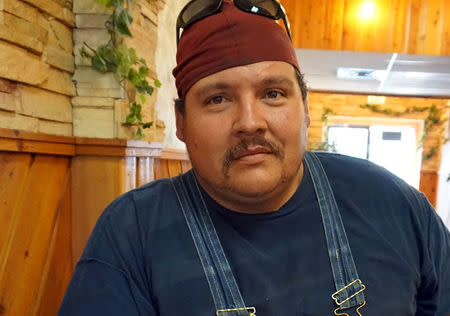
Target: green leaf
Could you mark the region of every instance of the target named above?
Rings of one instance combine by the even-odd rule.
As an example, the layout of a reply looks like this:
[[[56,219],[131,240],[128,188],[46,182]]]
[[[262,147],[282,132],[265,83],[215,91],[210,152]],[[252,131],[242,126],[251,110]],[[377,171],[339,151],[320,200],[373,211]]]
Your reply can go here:
[[[116,27],[119,33],[127,36],[132,37],[132,35],[129,29],[129,25],[131,24],[133,19],[132,18],[129,11],[121,6],[117,6],[114,12],[113,16]]]
[[[117,55],[115,50],[113,46],[107,45],[101,45],[97,50],[96,55],[101,59],[105,66],[107,70],[108,71],[112,72],[116,72],[117,68]]]
[[[148,123],[144,123],[142,126],[144,129],[149,128],[153,125],[153,122],[146,122]]]
[[[144,66],[140,66],[142,67],[139,67],[139,73],[140,77],[145,78],[148,76],[149,72],[148,68]]]
[[[119,63],[117,67],[117,71],[116,71],[119,76],[120,77],[128,80],[129,72],[130,69],[129,65],[123,63]]]
[[[139,94],[139,98],[141,102],[141,103],[145,103],[146,102],[146,98],[145,95],[144,95],[140,93]]]
[[[92,57],[92,67],[97,70],[103,73],[107,72],[108,70],[108,68],[103,60],[96,55]]]
[[[91,56],[88,52],[84,46],[83,46],[79,49],[79,53],[81,57],[86,57],[90,58]]]
[[[141,139],[145,138],[144,137],[144,133],[143,135],[142,129],[143,128],[139,127],[136,133],[137,136]]]
[[[137,63],[138,58],[136,52],[134,48],[129,48],[127,47],[129,59],[131,64],[133,64],[133,65]]]
[[[148,85],[148,82],[147,84],[146,91],[149,95],[153,95],[152,94],[154,90],[154,89],[153,87]]]
[[[130,68],[129,71],[127,79],[137,88],[140,93],[139,88],[140,88],[142,83],[137,72],[134,69]]]
[[[160,88],[162,85],[162,83],[157,79],[155,79],[154,82],[155,87]]]
[[[111,7],[113,5],[113,1],[111,0],[93,0],[96,2],[106,7]]]
[[[142,109],[141,105],[135,102],[133,102],[133,104],[135,108],[135,112],[137,117],[139,117]]]
[[[135,116],[133,116],[135,115],[131,113],[129,114],[128,114],[126,119],[126,123],[131,124],[133,124],[136,120]]]
[[[144,58],[140,58],[139,56],[138,61],[139,63],[145,66],[147,66],[146,61]]]

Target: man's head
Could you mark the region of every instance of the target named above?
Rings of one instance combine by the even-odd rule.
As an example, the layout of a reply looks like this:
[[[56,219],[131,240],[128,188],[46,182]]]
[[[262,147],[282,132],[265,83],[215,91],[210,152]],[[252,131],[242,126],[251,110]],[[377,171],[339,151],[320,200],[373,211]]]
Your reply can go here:
[[[306,144],[306,135],[309,119],[306,104],[306,90],[292,44],[286,33],[276,22],[265,17],[241,11],[231,2],[225,1],[221,12],[208,17],[188,27],[183,34],[178,49],[177,66],[174,70],[180,100],[176,109],[178,138],[186,143],[193,167],[201,185],[216,201],[231,209],[242,212],[264,212],[276,210],[295,192],[302,176],[303,169],[301,163]]]

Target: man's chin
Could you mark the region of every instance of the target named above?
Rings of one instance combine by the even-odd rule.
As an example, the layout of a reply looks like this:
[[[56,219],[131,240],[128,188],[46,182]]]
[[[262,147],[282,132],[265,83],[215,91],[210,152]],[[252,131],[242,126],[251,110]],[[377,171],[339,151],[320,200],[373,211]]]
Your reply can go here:
[[[255,177],[247,176],[247,177],[228,179],[226,186],[228,190],[243,197],[248,198],[256,198],[265,196],[266,197],[275,191],[283,181],[281,177],[279,176],[275,178],[269,178]]]

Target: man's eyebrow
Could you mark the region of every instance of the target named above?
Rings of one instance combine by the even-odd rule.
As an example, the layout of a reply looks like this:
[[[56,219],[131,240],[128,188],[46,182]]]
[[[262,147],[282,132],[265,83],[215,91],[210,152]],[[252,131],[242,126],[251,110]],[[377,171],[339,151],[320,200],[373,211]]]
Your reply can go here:
[[[285,76],[276,76],[272,77],[269,77],[265,79],[262,80],[263,85],[268,85],[266,86],[275,85],[287,85],[291,88],[294,87],[294,83],[292,80]]]
[[[229,89],[231,86],[228,84],[224,82],[222,82],[218,81],[220,82],[210,83],[212,84],[207,84],[196,91],[195,94],[198,97],[202,97],[209,94],[211,92],[215,90],[220,90]]]

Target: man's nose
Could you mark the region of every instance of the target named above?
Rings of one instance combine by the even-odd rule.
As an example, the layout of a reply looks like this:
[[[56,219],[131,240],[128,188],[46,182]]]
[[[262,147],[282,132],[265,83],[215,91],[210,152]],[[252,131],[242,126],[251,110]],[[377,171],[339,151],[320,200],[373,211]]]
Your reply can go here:
[[[248,136],[263,135],[267,130],[267,123],[264,110],[263,105],[258,102],[257,98],[252,96],[248,96],[239,100],[238,105],[237,103],[235,114],[233,126],[233,131],[234,135],[240,137],[244,136]]]

